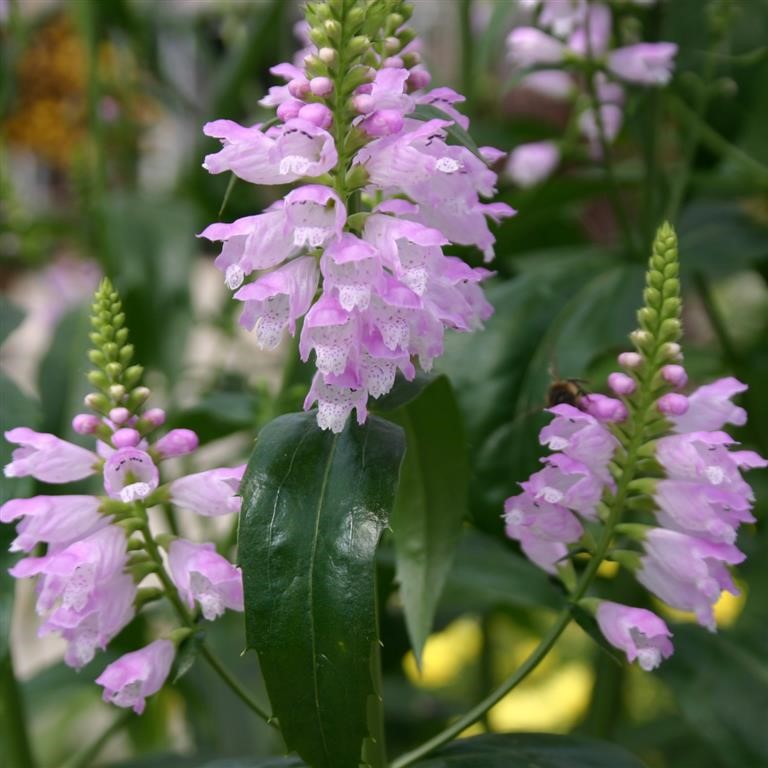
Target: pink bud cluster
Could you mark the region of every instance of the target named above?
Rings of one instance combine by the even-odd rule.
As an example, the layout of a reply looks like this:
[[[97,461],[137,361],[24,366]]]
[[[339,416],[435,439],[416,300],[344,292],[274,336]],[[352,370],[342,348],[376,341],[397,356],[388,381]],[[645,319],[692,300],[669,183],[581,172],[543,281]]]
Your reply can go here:
[[[621,130],[625,97],[624,84],[647,86],[664,86],[671,80],[677,47],[674,43],[639,43],[613,48],[612,32],[614,25],[613,12],[608,4],[586,0],[539,0],[528,5],[534,9],[536,26],[518,26],[507,37],[508,60],[518,69],[537,68],[524,76],[521,84],[527,89],[551,98],[575,101],[578,107],[577,124],[593,155],[599,157],[601,153],[600,122],[607,142],[612,142]],[[510,154],[506,170],[508,176],[520,187],[532,186],[548,178],[560,161],[560,148],[556,141],[540,141],[520,145]],[[593,79],[590,88],[585,89],[588,95],[594,93],[596,100],[583,97],[585,76]]]
[[[293,336],[302,317],[300,355],[306,362],[313,354],[317,371],[304,407],[318,403],[318,425],[339,433],[354,408],[360,424],[366,419],[368,397],[378,398],[391,390],[398,370],[409,380],[415,375],[415,363],[427,371],[442,352],[445,329],[467,332],[479,328],[492,312],[479,284],[492,273],[445,254],[443,249],[452,243],[477,246],[490,261],[495,240],[486,220],[497,221],[514,213],[506,204],[481,202],[495,193],[496,175],[487,167],[503,153],[486,146],[478,157],[465,147],[447,143],[447,131],[454,124],[466,129],[469,120],[456,109],[464,97],[447,87],[425,90],[430,78],[423,66],[407,68],[403,60],[412,60],[416,40],[397,56],[379,59],[378,68],[359,65],[348,74],[363,81],[351,92],[349,125],[329,107],[335,83],[326,77],[309,77],[302,62],[279,64],[270,70],[287,84],[273,87],[261,104],[275,108],[279,123],[266,128],[219,120],[206,124],[203,132],[222,141],[222,150],[205,158],[204,167],[211,173],[231,172],[240,178],[261,185],[300,183],[263,213],[207,227],[200,235],[224,245],[215,263],[243,308],[239,323],[255,333],[259,347],[270,349],[278,346],[286,328]],[[350,219],[345,178],[353,178],[371,206]],[[447,119],[417,120],[410,115],[419,104],[437,107]],[[356,150],[341,161],[337,139],[345,134]],[[309,46],[301,55],[331,60],[336,52]],[[332,187],[328,174],[335,173],[336,185]]]
[[[739,524],[754,521],[751,510],[755,495],[741,476],[741,470],[768,466],[768,462],[752,451],[728,450],[736,442],[720,429],[727,423],[744,425],[747,413],[730,400],[747,387],[730,377],[696,389],[689,397],[670,391],[655,400],[659,422],[671,424],[673,432],[653,442],[655,459],[663,470],[663,478],[647,480],[657,527],[641,526],[643,552],[635,569],[636,579],[658,598],[678,610],[694,612],[699,623],[714,631],[713,607],[723,591],[739,594],[727,568],[745,559],[735,543]],[[618,358],[625,371],[611,374],[607,382],[618,398],[586,394],[577,405],[560,404],[548,410],[555,418],[540,432],[540,442],[555,452],[542,460],[546,466],[521,484],[523,492],[505,502],[506,534],[517,541],[528,558],[552,575],[567,565],[571,547],[584,535],[583,521],[601,521],[604,492],[610,500],[615,484],[612,461],[620,444],[613,430],[628,417],[628,399],[638,387],[637,370],[644,362],[638,353],[624,353]],[[672,653],[671,634],[662,620],[650,611],[602,601],[595,614],[605,638],[646,669],[651,669]],[[668,364],[659,371],[660,386],[683,387],[688,379],[682,365]]]
[[[76,433],[99,436],[95,452],[50,435],[21,426],[5,433],[6,440],[18,446],[4,470],[6,477],[30,477],[46,483],[69,483],[98,475],[104,495],[43,495],[9,500],[0,507],[0,522],[17,522],[17,535],[9,549],[28,554],[9,570],[15,578],[37,578],[37,613],[43,618],[39,634],[57,633],[67,641],[64,662],[78,670],[90,662],[136,615],[140,583],[147,574],[140,565],[133,569],[132,553],[139,542],[130,539],[133,526],[120,524],[145,515],[145,510],[168,499],[180,509],[212,517],[237,512],[241,500],[235,495],[245,467],[211,470],[183,477],[161,487],[158,464],[164,460],[193,452],[199,444],[195,432],[174,428],[150,444],[149,435],[166,420],[162,409],[150,409],[138,418],[124,408],[113,408],[106,418],[80,413],[72,422]],[[228,609],[243,610],[241,573],[209,545],[174,538],[168,548],[170,577],[190,611],[197,602],[205,619],[214,619]],[[142,712],[145,697],[158,690],[167,676],[176,650],[169,640],[158,640],[141,650],[126,655],[107,667],[97,682],[105,686],[105,700]],[[46,547],[43,556],[28,555],[40,545]]]

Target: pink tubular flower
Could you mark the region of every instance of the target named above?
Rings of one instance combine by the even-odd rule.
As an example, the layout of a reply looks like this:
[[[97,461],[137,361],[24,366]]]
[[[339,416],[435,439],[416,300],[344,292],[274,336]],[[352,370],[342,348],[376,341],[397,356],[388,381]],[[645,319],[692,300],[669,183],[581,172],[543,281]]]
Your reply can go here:
[[[556,143],[551,141],[542,141],[519,145],[509,155],[506,166],[506,173],[514,183],[523,188],[532,187],[549,177],[556,167],[560,159],[560,152]]]
[[[660,524],[667,528],[716,542],[735,543],[737,535],[737,529],[740,524],[754,522],[755,519],[751,513],[751,499],[744,491],[744,487],[736,491],[695,481],[663,479],[657,482],[654,496],[657,506],[656,517]]]
[[[609,7],[599,3],[590,3],[583,22],[579,25],[569,37],[568,46],[574,52],[582,56],[598,57],[604,54],[608,47],[611,35],[612,15]],[[589,38],[586,36],[589,29]]]
[[[509,538],[519,541],[523,551],[530,560],[549,573],[556,573],[557,564],[567,553],[566,544],[578,540],[583,532],[582,526],[574,515],[562,505],[549,503],[543,499],[537,500],[527,492],[516,496],[508,498],[505,503],[505,513],[506,533]]]
[[[347,386],[330,384],[323,381],[322,375],[318,373],[314,378],[304,404],[305,409],[310,408],[316,401],[318,405],[318,425],[323,429],[328,429],[335,433],[340,433],[343,429],[347,419],[352,410],[356,409],[358,425],[364,423],[367,415],[367,392],[363,389],[355,389]]]
[[[615,104],[605,103],[600,105],[600,114],[605,138],[609,143],[614,141],[618,135],[623,121],[623,110]],[[578,125],[583,136],[592,144],[596,152],[599,148],[600,136],[600,130],[594,109],[588,109],[581,113],[578,119]]]
[[[746,556],[734,546],[726,543],[716,543],[674,531],[657,528],[649,532],[644,541],[646,554],[641,561],[641,566],[636,575],[638,581],[662,600],[675,609],[694,612],[699,623],[714,632],[716,626],[712,608],[724,590],[738,596],[739,592],[734,584],[726,566],[741,563]]]
[[[672,634],[663,620],[655,614],[645,609],[635,608],[608,601],[600,601],[595,615],[601,631],[610,644],[625,652],[630,663],[636,660],[643,670],[649,671],[658,667],[662,660],[668,658],[673,652],[673,646],[669,638]]]
[[[241,499],[236,495],[245,469],[245,465],[231,468],[218,468],[184,476],[172,482],[169,487],[171,500],[179,508],[189,510],[206,517],[217,517],[240,511]]]
[[[267,185],[288,183],[307,176],[318,176],[328,171],[336,164],[338,157],[331,135],[314,124],[299,118],[294,118],[279,126],[275,126],[263,132],[259,126],[247,128],[228,120],[219,120],[205,124],[204,131],[206,135],[221,139],[224,147],[217,153],[206,156],[203,168],[214,174],[230,171],[248,182]]]
[[[109,496],[127,503],[148,497],[157,487],[159,482],[159,473],[151,457],[146,452],[136,448],[123,448],[113,452],[106,461],[104,467],[104,488]]]
[[[239,570],[223,557],[216,552],[213,543],[197,544],[181,539],[175,539],[170,545],[168,559],[170,572],[182,598],[189,608],[193,608],[196,600],[200,605],[205,620],[213,620],[224,613],[225,609],[243,611],[243,595],[242,576]]]
[[[561,505],[578,513],[583,517],[590,519],[597,518],[596,507],[602,493],[603,483],[590,471],[588,467],[564,454],[553,454],[544,458],[546,465],[544,469],[534,474],[520,486],[536,501]]]
[[[552,99],[563,100],[569,98],[574,91],[575,83],[572,77],[567,73],[560,70],[546,70],[542,69],[531,72],[521,79],[520,85],[527,90]]]
[[[511,31],[506,40],[507,56],[514,66],[525,68],[541,64],[557,64],[563,60],[566,50],[565,45],[555,38],[534,27],[517,27]]]
[[[539,18],[539,23],[546,28],[550,28],[555,35],[566,37],[572,34],[577,27],[584,23],[588,10],[588,0],[543,0],[541,12]]]
[[[239,323],[250,330],[255,329],[257,344],[263,349],[273,349],[278,346],[284,329],[287,326],[291,335],[295,334],[296,320],[306,313],[314,297],[319,277],[315,259],[308,257],[302,257],[293,260],[276,270],[240,288],[235,295],[235,299],[245,302],[245,307]]]
[[[567,404],[560,404],[548,410],[556,416],[551,423],[543,428],[540,433],[540,443],[553,451],[560,451],[569,457],[585,465],[598,477],[605,482],[611,481],[607,466],[618,445],[618,441],[597,419],[575,407]]]
[[[64,658],[66,664],[78,670],[92,660],[97,649],[105,649],[108,643],[131,621],[135,614],[134,602],[136,594],[136,586],[130,575],[120,573],[114,576],[108,581],[97,584],[84,608],[79,611],[62,606],[56,609],[40,627],[39,635],[44,636],[53,632],[60,634],[68,643]]]
[[[50,546],[63,547],[88,535],[108,524],[109,519],[99,513],[100,502],[96,497],[79,495],[69,496],[37,496],[26,499],[11,499],[0,507],[0,522],[9,523],[20,518],[24,518],[17,526],[17,537],[11,544],[11,551],[29,552],[41,542]]]
[[[107,582],[122,571],[127,561],[126,539],[123,530],[114,526],[106,526],[63,548],[58,548],[41,557],[29,557],[19,561],[9,572],[16,578],[28,578],[41,575],[37,590],[38,595],[37,612],[41,614],[50,611],[59,600],[62,607],[77,612],[83,611],[99,585]]]
[[[119,707],[132,708],[138,715],[144,711],[146,698],[159,691],[167,679],[175,654],[175,649],[172,641],[161,639],[151,643],[140,650],[125,654],[107,667],[95,681],[104,688],[103,699]]]
[[[13,451],[12,461],[4,467],[5,477],[18,477],[31,476],[38,480],[49,483],[64,483],[79,480],[94,474],[98,457],[92,452],[47,433],[40,433],[25,427],[18,427],[5,433],[6,440],[21,446]]]
[[[674,58],[677,52],[677,45],[673,43],[663,42],[659,43],[642,43],[618,49],[611,52],[608,58],[608,67],[613,74],[629,82],[647,85],[665,85],[671,80],[674,63]]]
[[[745,410],[731,402],[731,398],[735,395],[745,391],[748,387],[733,377],[726,377],[706,386],[701,386],[688,397],[688,410],[672,419],[677,432],[692,432],[718,430],[728,423],[740,426],[746,423],[747,415]]]
[[[194,452],[197,448],[199,444],[199,439],[194,431],[187,429],[175,429],[170,431],[162,437],[154,444],[153,449],[164,459],[185,455]]]

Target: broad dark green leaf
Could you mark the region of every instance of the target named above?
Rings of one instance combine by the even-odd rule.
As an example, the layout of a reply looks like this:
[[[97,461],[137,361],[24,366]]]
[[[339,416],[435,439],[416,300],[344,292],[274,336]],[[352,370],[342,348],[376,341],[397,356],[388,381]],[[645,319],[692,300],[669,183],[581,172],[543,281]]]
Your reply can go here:
[[[433,756],[413,764],[419,768],[643,768],[643,762],[616,745],[568,736],[538,733],[516,733],[487,735],[455,741],[439,751]]]
[[[479,148],[468,132],[459,125],[454,122],[445,129],[448,137],[458,144],[462,145],[478,157],[482,159]],[[435,106],[426,104],[420,104],[407,116],[418,120],[427,121],[435,119],[453,121],[452,117]]]
[[[247,647],[257,649],[270,698],[287,744],[315,768],[356,768],[361,762],[379,768],[384,763],[378,673],[378,639],[374,584],[376,547],[394,501],[405,442],[401,428],[373,417],[362,428],[351,422],[339,436],[319,429],[313,413],[283,415],[262,428],[242,484],[243,502],[239,535],[239,558],[244,578]]]
[[[679,626],[674,629],[675,655],[658,669],[661,677],[670,685],[676,696],[683,716],[705,741],[710,744],[722,763],[733,768],[768,765],[768,730],[765,725],[768,714],[768,664],[765,659],[736,644],[725,635],[711,635],[697,627]]]
[[[467,509],[469,467],[462,416],[456,403],[450,383],[444,376],[433,382],[414,400],[389,416],[404,428],[407,448],[391,523],[396,555],[396,577],[399,583],[409,635],[416,659],[420,662],[423,647],[432,628],[435,611],[459,540]]]

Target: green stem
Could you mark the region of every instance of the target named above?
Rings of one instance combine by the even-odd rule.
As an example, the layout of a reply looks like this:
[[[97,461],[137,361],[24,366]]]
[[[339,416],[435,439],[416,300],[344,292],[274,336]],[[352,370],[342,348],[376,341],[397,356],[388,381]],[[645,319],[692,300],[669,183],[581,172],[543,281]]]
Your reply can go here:
[[[334,140],[338,156],[334,181],[335,189],[343,204],[347,205],[346,177],[348,161],[346,154],[346,141],[348,128],[347,111],[343,86],[348,63],[345,55],[348,41],[346,28],[347,3],[343,1],[340,21],[341,28],[340,43],[336,49],[338,58],[333,82],[334,89],[333,96],[333,124]]]
[[[93,764],[95,759],[104,747],[115,734],[125,727],[133,715],[132,710],[127,710],[122,713],[90,744],[64,764],[64,768],[90,768]]]
[[[402,755],[391,762],[390,768],[405,768],[452,739],[478,720],[516,686],[526,678],[546,656],[570,622],[571,618],[570,609],[566,609],[560,613],[556,621],[538,645],[515,672],[496,689],[478,704],[444,730],[415,749]]]
[[[197,629],[194,618],[182,601],[175,585],[165,569],[159,548],[152,535],[147,522],[140,529],[144,539],[146,551],[157,566],[157,574],[165,590],[166,596],[173,606],[180,619],[185,626],[193,630]],[[244,689],[207,646],[201,644],[201,653],[211,667],[230,688],[247,706],[252,711],[266,723],[277,729],[277,720],[267,713]]]
[[[32,768],[36,765],[31,746],[25,716],[26,712],[20,688],[14,672],[11,653],[9,649],[0,659],[0,713],[2,717],[2,728],[0,732],[5,734],[4,746],[2,751],[9,759],[9,768]]]

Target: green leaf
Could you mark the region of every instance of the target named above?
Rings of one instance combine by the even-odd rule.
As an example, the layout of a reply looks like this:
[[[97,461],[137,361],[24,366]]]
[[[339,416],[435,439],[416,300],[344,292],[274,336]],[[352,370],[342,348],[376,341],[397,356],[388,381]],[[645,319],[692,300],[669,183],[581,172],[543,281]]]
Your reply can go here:
[[[17,328],[24,318],[24,312],[16,306],[3,297],[0,301],[0,344],[2,344],[9,335]]]
[[[319,429],[315,412],[280,416],[261,430],[243,481],[238,558],[243,570],[247,647],[257,649],[270,698],[288,747],[298,752],[313,768],[358,768],[361,762],[378,768],[384,764],[380,698],[378,688],[379,648],[375,596],[375,556],[377,544],[395,499],[399,469],[404,450],[404,437],[400,427],[372,416],[363,427],[350,422],[339,436]]]
[[[409,636],[418,664],[425,643],[432,628],[435,611],[458,544],[467,509],[469,470],[463,421],[449,382],[444,376],[433,382],[414,400],[389,416],[405,429],[407,447],[397,498],[391,520],[396,556],[396,577],[399,582]]]
[[[676,696],[683,717],[713,749],[722,763],[733,768],[768,765],[768,730],[765,726],[768,709],[768,664],[765,659],[734,643],[725,635],[709,635],[698,627],[678,626],[674,629],[675,655],[658,669],[662,679],[669,684]]]
[[[427,759],[413,764],[420,768],[643,768],[643,762],[616,745],[568,736],[538,733],[516,733],[487,735],[455,741]]]
[[[452,120],[455,120],[449,115],[435,106],[426,104],[419,104],[408,116],[425,122],[431,120],[435,119],[451,121],[453,123],[445,129],[448,137],[458,144],[463,146],[482,160],[479,148],[468,132]]]

